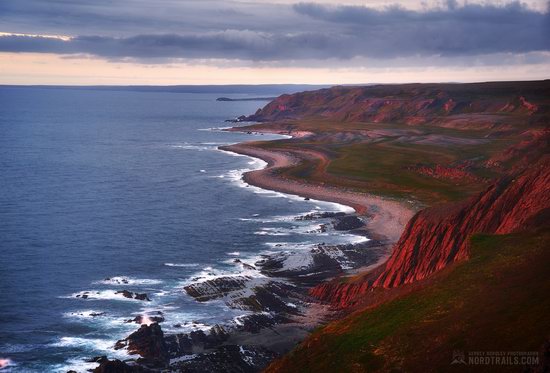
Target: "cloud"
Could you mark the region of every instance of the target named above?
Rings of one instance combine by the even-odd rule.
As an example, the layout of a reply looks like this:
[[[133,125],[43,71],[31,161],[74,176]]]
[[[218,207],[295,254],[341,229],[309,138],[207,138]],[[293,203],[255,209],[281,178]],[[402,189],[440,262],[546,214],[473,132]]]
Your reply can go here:
[[[310,3],[301,3],[294,5],[295,12],[305,16],[331,23],[341,25],[343,32],[363,40],[362,45],[370,56],[391,57],[414,55],[431,55],[454,56],[507,52],[518,53],[550,50],[549,14],[535,11],[516,1],[502,6],[487,4],[467,4],[458,7],[456,1],[448,0],[447,6],[420,11],[409,10],[396,6],[391,6],[381,10],[358,6],[341,6],[333,7]]]
[[[300,3],[292,6],[277,5],[287,17],[268,15],[274,5],[241,5],[219,20],[221,26],[214,26],[211,15],[207,15],[208,5],[217,4],[217,1],[191,2],[184,19],[193,19],[193,11],[197,17],[192,23],[202,25],[195,27],[178,28],[175,14],[154,13],[141,29],[152,32],[133,34],[129,26],[144,18],[143,10],[129,16],[126,22],[116,10],[108,17],[109,2],[102,0],[93,5],[71,8],[70,14],[77,14],[85,19],[84,25],[90,22],[89,16],[111,32],[76,36],[68,40],[32,35],[0,35],[0,51],[52,53],[67,55],[84,54],[110,59],[132,59],[137,60],[166,59],[224,59],[273,62],[317,60],[350,60],[359,58],[380,59],[439,56],[458,57],[508,53],[517,54],[550,50],[550,27],[549,14],[536,11],[516,1],[502,6],[487,4],[468,4],[461,6],[450,0],[443,7],[415,10],[394,6],[379,9],[357,6],[330,6],[313,3]],[[41,15],[49,9],[37,5],[37,0],[29,0],[36,7],[12,6],[9,10],[13,13],[34,11]],[[168,20],[161,33],[154,32],[163,19]],[[54,5],[64,4],[66,0],[51,0]],[[62,32],[64,28],[54,28],[55,33]],[[200,24],[202,19],[210,19],[207,23]],[[106,27],[112,23],[116,24],[115,28]],[[246,10],[253,12],[247,16]]]
[[[155,58],[218,59],[228,59],[266,61],[296,59],[327,58],[327,51],[338,45],[345,42],[340,36],[315,33],[285,34],[276,34],[257,32],[246,30],[229,30],[220,32],[178,35],[174,34],[153,34],[119,38],[100,36],[80,36],[65,40],[39,36],[9,35],[0,36],[0,51],[11,52],[44,52],[62,54],[86,54],[115,59],[130,58],[142,59]],[[352,57],[342,48],[338,53],[343,58]]]

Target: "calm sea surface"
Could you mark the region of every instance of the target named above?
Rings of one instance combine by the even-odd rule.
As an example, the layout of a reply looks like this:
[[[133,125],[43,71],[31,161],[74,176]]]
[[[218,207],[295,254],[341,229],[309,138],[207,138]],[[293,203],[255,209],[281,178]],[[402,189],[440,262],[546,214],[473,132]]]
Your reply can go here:
[[[342,206],[294,198],[248,186],[239,181],[243,170],[261,168],[264,162],[215,150],[217,146],[254,139],[272,139],[276,137],[221,132],[215,128],[226,126],[225,119],[254,112],[264,101],[216,102],[219,95],[151,92],[120,92],[26,88],[0,88],[0,359],[10,359],[9,372],[86,370],[83,359],[99,355],[125,358],[124,352],[113,352],[113,344],[139,327],[125,321],[138,315],[162,311],[167,319],[162,325],[164,332],[183,331],[233,319],[244,312],[230,309],[220,302],[197,303],[183,292],[182,287],[191,281],[243,271],[234,258],[251,263],[263,252],[277,250],[300,250],[320,242],[349,242],[354,237],[310,233],[312,222],[295,222],[292,217],[315,210],[334,211]],[[115,292],[124,289],[147,293],[152,302],[130,300]],[[240,92],[233,97],[245,97],[247,92]],[[79,297],[87,292],[88,300]]]

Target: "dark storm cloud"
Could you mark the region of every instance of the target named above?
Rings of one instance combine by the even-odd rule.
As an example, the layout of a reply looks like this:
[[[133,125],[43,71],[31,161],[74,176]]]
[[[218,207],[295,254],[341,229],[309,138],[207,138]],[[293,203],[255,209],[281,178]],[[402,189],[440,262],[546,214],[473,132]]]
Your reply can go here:
[[[356,35],[358,39],[364,39],[362,44],[370,52],[382,57],[405,56],[414,54],[425,55],[467,55],[506,52],[522,52],[550,50],[550,40],[549,15],[530,10],[519,2],[513,2],[504,6],[469,4],[461,7],[457,6],[455,1],[448,1],[447,7],[421,11],[414,11],[395,6],[380,10],[356,6],[329,7],[311,3],[302,3],[294,5],[294,9],[300,14],[319,20],[341,25],[345,33]]]
[[[385,58],[416,56],[466,56],[496,53],[519,53],[550,50],[550,24],[548,15],[527,8],[518,2],[502,6],[469,4],[459,7],[452,1],[442,8],[414,11],[394,6],[382,9],[374,9],[358,6],[326,6],[304,2],[293,6],[277,5],[278,13],[273,13],[274,5],[250,5],[236,4],[232,7],[216,1],[188,1],[183,8],[180,2],[147,2],[138,0],[124,14],[122,6],[131,4],[128,0],[115,2],[103,0],[87,4],[65,0],[53,0],[47,8],[42,1],[30,0],[18,3],[8,2],[0,3],[0,19],[5,19],[6,10],[15,20],[17,14],[33,15],[35,20],[67,8],[66,17],[52,18],[43,30],[60,33],[64,30],[73,30],[73,23],[80,18],[82,25],[81,30],[94,31],[96,36],[78,36],[68,41],[41,37],[13,36],[0,36],[0,50],[14,52],[46,52],[62,54],[87,54],[111,59],[132,58],[139,59],[162,58],[204,59],[215,58],[260,61],[280,61],[318,59],[350,59],[354,57]],[[164,3],[168,7],[180,4],[170,12],[161,7]],[[33,32],[46,33],[34,28]],[[103,28],[98,32],[98,24]]]
[[[201,34],[177,35],[173,34],[159,35],[141,35],[125,38],[118,38],[95,36],[80,36],[68,41],[44,37],[16,36],[18,35],[0,37],[0,50],[10,52],[46,52],[62,54],[87,54],[116,59],[128,57],[141,59],[148,58],[189,58],[193,59],[204,58],[253,60],[264,60],[268,61],[294,59],[327,58],[327,50],[341,43],[345,43],[346,39],[337,35],[325,35],[317,33],[303,33],[295,35],[283,35],[259,33],[248,31],[240,31],[230,30],[224,32]],[[341,58],[351,58],[351,54],[342,50],[338,52]]]

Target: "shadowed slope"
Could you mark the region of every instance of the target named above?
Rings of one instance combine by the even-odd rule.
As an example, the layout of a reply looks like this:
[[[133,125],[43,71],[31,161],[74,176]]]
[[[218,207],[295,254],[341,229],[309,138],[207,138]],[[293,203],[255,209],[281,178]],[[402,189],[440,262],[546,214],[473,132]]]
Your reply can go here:
[[[550,235],[547,228],[535,234],[527,233],[498,236],[483,235],[472,238],[471,260],[456,264],[440,273],[421,289],[375,307],[356,312],[314,333],[291,353],[271,365],[266,372],[301,372],[340,371],[344,372],[387,371],[391,370],[413,372],[446,371],[466,371],[464,366],[451,366],[453,350],[472,351],[538,351],[549,336],[550,320],[547,316],[550,308],[550,280],[547,274],[547,264],[550,260],[548,245]],[[518,371],[522,365],[509,366],[491,366],[477,367],[484,371]]]

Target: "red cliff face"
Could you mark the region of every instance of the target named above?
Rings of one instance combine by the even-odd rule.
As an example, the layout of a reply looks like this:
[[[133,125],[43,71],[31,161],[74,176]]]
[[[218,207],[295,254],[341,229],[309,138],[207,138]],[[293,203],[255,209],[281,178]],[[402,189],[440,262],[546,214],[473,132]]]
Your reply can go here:
[[[381,274],[371,280],[366,280],[340,284],[332,283],[323,284],[311,290],[312,295],[341,307],[349,306],[354,303],[371,287],[382,287],[389,288],[421,280],[453,262],[469,258],[468,239],[473,233],[489,233],[504,234],[527,229],[543,222],[550,210],[550,155],[545,155],[537,162],[511,176],[500,179],[479,195],[460,203],[442,205],[422,210],[410,220]]]

